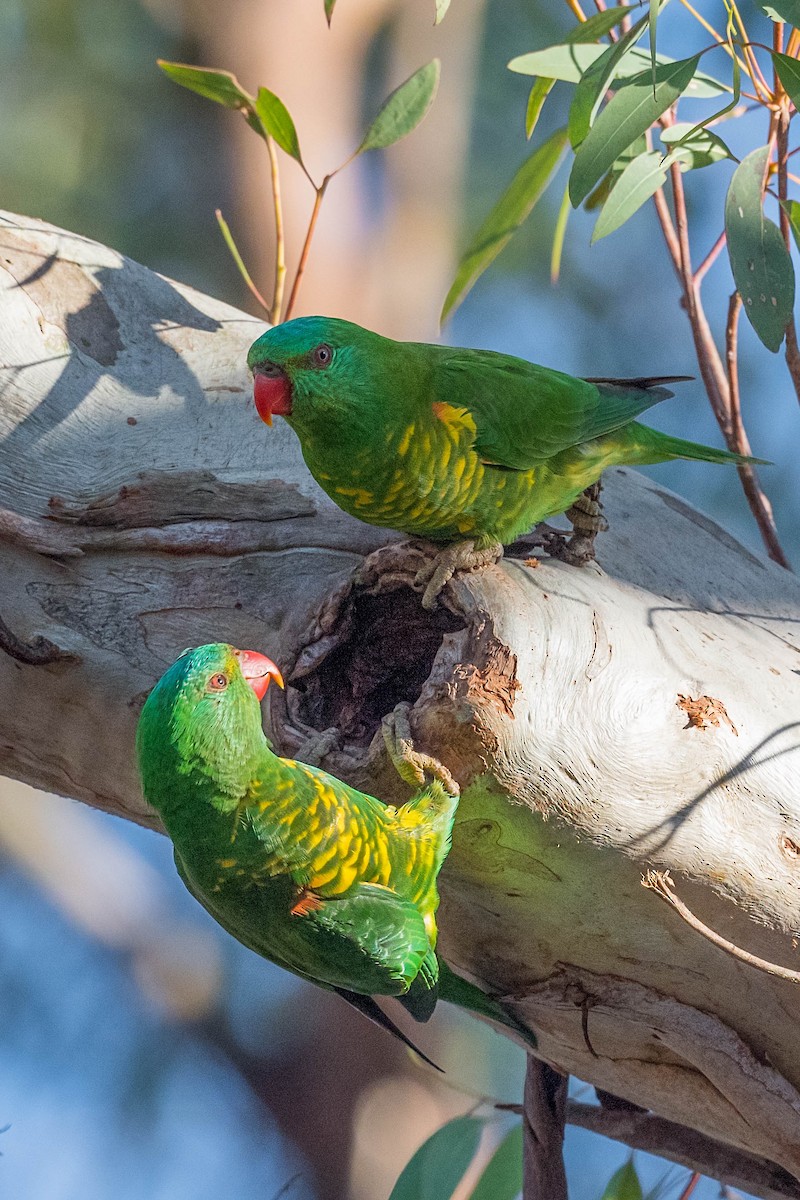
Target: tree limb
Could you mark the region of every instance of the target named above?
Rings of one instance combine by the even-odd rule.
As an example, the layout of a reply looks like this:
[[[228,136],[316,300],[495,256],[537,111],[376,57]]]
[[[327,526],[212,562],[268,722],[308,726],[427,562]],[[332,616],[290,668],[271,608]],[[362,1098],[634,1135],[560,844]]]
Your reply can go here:
[[[630,471],[608,471],[602,496],[611,531],[598,537],[596,563],[580,569],[547,557],[504,562],[450,582],[436,611],[425,611],[413,578],[430,551],[339,512],[309,477],[292,431],[281,421],[267,432],[253,410],[244,355],[262,324],[123,259],[109,249],[33,220],[9,217],[0,221],[0,552],[4,584],[2,617],[19,638],[44,637],[76,658],[33,667],[0,654],[0,767],[4,773],[150,825],[158,824],[142,799],[132,753],[136,719],[148,688],[185,646],[218,639],[265,650],[285,669],[287,693],[270,697],[269,734],[285,753],[330,729],[323,766],[391,802],[407,799],[382,745],[381,718],[407,700],[416,749],[443,761],[463,790],[452,850],[442,873],[441,949],[454,966],[476,978],[535,1030],[545,1060],[676,1123],[690,1118],[697,1131],[800,1174],[800,1027],[794,986],[723,953],[639,886],[646,868],[671,871],[692,914],[757,958],[795,970],[800,922],[800,582],[749,551],[678,497]],[[679,696],[719,703],[731,722],[687,727]]]

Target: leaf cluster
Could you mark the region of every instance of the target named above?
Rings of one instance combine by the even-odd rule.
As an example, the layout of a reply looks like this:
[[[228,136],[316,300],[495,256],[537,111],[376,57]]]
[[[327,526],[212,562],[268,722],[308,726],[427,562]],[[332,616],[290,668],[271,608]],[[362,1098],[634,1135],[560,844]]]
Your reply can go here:
[[[270,89],[260,86],[255,96],[247,92],[231,72],[160,60],[158,66],[176,83],[227,108],[240,112],[249,126],[267,145],[271,162],[276,235],[276,270],[272,302],[266,301],[249,274],[227,224],[218,210],[217,217],[225,241],[247,285],[273,324],[289,318],[296,302],[322,200],[331,180],[359,156],[368,151],[388,148],[413,131],[426,115],[432,104],[438,87],[440,68],[439,59],[434,59],[414,73],[390,94],[366,129],[358,146],[345,161],[325,175],[319,183],[315,182],[304,161],[295,123],[285,103]],[[305,240],[295,272],[293,284],[284,310],[284,282],[285,274],[283,217],[276,146],[299,166],[314,192],[315,199]],[[326,0],[325,11],[329,24],[336,0]],[[437,11],[441,20],[448,5],[440,0]]]
[[[794,314],[794,270],[786,239],[765,212],[765,201],[780,200],[796,238],[800,238],[800,205],[770,186],[781,167],[777,131],[781,115],[791,121],[800,103],[800,2],[796,0],[759,0],[764,30],[758,31],[773,44],[751,41],[734,0],[726,0],[726,27],[719,33],[684,0],[680,2],[714,38],[701,52],[677,61],[656,51],[657,16],[668,0],[650,0],[648,12],[632,23],[632,7],[603,8],[587,19],[575,0],[567,0],[580,19],[561,43],[516,56],[509,64],[510,71],[533,78],[525,116],[525,134],[531,138],[554,86],[559,82],[572,88],[567,124],[533,150],[466,247],[442,310],[442,320],[448,318],[531,212],[556,173],[564,153],[570,157],[569,177],[554,234],[552,272],[557,277],[570,206],[597,213],[592,242],[619,230],[677,172],[683,175],[710,167],[733,170],[724,211],[724,230],[732,272],[749,321],[765,346],[777,352]],[[763,108],[768,120],[768,141],[740,162],[716,128],[749,108]],[[718,60],[715,75],[704,69],[708,55]],[[790,152],[783,150],[783,180],[792,179],[785,164]],[[679,119],[685,103],[693,119]],[[649,49],[639,44],[649,32]]]

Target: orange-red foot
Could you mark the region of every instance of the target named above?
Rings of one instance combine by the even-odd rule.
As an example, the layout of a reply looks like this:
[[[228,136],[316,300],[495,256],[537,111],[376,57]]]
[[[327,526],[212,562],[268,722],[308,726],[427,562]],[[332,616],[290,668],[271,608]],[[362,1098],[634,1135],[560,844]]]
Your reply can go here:
[[[301,889],[297,901],[290,911],[293,916],[306,916],[313,912],[318,911],[323,907],[323,902],[316,894],[306,889]]]

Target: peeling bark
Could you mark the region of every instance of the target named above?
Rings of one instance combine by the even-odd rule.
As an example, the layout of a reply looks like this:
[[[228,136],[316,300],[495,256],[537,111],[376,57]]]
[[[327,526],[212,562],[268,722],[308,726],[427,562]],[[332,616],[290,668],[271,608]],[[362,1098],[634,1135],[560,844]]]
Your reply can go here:
[[[68,658],[32,666],[0,653],[0,767],[7,774],[154,826],[135,777],[133,738],[139,708],[154,680],[186,645],[221,639],[266,650],[287,670],[287,695],[271,696],[269,733],[287,753],[330,729],[323,766],[391,801],[406,798],[376,735],[382,714],[407,699],[418,747],[443,759],[463,789],[453,848],[442,875],[441,948],[454,966],[480,980],[536,1030],[543,1059],[665,1118],[800,1175],[800,1027],[797,985],[731,957],[640,885],[645,870],[670,871],[678,895],[706,926],[759,959],[797,969],[800,916],[800,583],[750,552],[679,498],[630,471],[610,471],[602,494],[611,529],[596,540],[598,562],[579,569],[551,558],[511,559],[449,584],[437,611],[425,613],[412,583],[425,547],[358,523],[337,510],[308,476],[292,431],[282,422],[264,430],[252,409],[244,356],[261,323],[123,259],[104,247],[32,220],[6,217],[0,235],[0,363],[0,549],[4,579],[0,616],[21,644],[45,637]],[[702,722],[688,723],[679,696],[707,701]]]

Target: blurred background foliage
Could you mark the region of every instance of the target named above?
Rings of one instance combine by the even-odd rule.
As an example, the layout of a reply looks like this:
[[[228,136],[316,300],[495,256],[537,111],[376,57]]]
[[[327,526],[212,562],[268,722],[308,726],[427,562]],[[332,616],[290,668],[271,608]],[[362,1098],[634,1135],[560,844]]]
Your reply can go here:
[[[200,1199],[215,1196],[382,1200],[413,1151],[442,1121],[471,1109],[479,1097],[519,1100],[524,1066],[522,1052],[478,1023],[442,1012],[419,1040],[449,1071],[437,1080],[342,1004],[254,957],[221,932],[181,888],[166,839],[4,780],[0,790],[0,1128],[0,1194],[17,1200]],[[442,59],[442,85],[434,109],[416,134],[387,153],[367,156],[331,185],[299,309],[345,316],[394,336],[436,338],[438,314],[461,248],[528,152],[522,125],[529,81],[505,70],[510,57],[557,41],[574,20],[556,0],[454,0],[444,25],[433,28],[431,0],[339,0],[330,32],[317,0],[176,0],[0,0],[0,205],[63,225],[251,311],[253,306],[218,233],[213,209],[222,207],[255,277],[270,279],[271,231],[267,154],[240,119],[171,85],[155,67],[157,56],[230,69],[250,91],[263,83],[284,98],[296,120],[307,160],[317,178],[351,152],[385,92],[436,54]],[[562,177],[444,332],[448,340],[516,353],[579,375],[696,373],[691,342],[654,215],[646,207],[628,227],[589,250],[591,217],[571,216],[560,285],[552,290],[547,265]],[[793,455],[798,410],[781,362],[742,327],[742,391],[754,452],[776,463],[765,476],[787,553],[800,560],[800,500]],[[761,545],[734,472],[675,462],[652,473],[710,513],[756,551]],[[621,1146],[570,1129],[566,1159],[575,1200],[594,1200],[628,1154]],[[671,432],[719,445],[718,433],[698,382],[652,414],[653,423]],[[710,247],[728,176],[718,169],[687,185],[693,223]],[[283,172],[290,262],[305,230],[312,195],[289,162]],[[724,255],[705,285],[716,332],[721,332],[731,279]],[[659,49],[678,55],[691,53],[685,23],[659,21]],[[666,1165],[641,1155],[636,1161],[646,1187],[664,1175]],[[743,124],[725,134],[734,149],[764,143]],[[544,134],[566,115],[556,90],[543,120]],[[499,1123],[485,1135],[486,1155],[507,1126]],[[705,1180],[692,1194],[699,1200],[720,1194]],[[716,0],[700,6],[718,17]]]

